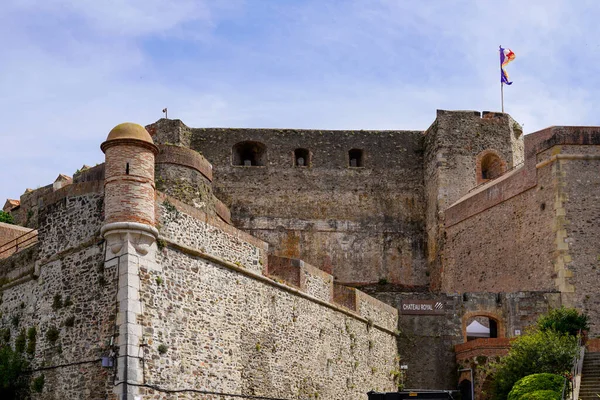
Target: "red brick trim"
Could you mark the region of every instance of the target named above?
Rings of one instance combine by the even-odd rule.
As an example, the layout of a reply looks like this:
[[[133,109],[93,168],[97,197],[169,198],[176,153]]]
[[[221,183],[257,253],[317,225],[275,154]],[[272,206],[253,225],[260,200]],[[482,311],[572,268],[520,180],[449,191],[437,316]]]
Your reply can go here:
[[[466,330],[469,319],[476,317],[486,317],[493,320],[497,323],[497,330],[498,338],[503,338],[506,336],[505,329],[505,325],[503,319],[498,315],[494,313],[486,311],[475,311],[471,312],[468,312],[463,315],[462,322],[462,331],[463,339],[467,344],[467,334]]]
[[[456,358],[457,362],[479,356],[502,356],[507,354],[511,345],[511,339],[505,338],[482,338],[474,340],[468,342],[455,345]]]
[[[115,146],[126,145],[130,145],[142,147],[151,150],[156,156],[159,151],[157,146],[152,143],[142,140],[125,138],[123,139],[115,139],[108,141],[103,142],[101,145],[101,149],[104,153],[109,148]]]
[[[158,145],[159,153],[156,158],[155,163],[158,164],[171,164],[178,165],[194,169],[199,172],[210,181],[212,182],[213,178],[212,165],[199,153],[191,149],[185,147],[170,145]]]

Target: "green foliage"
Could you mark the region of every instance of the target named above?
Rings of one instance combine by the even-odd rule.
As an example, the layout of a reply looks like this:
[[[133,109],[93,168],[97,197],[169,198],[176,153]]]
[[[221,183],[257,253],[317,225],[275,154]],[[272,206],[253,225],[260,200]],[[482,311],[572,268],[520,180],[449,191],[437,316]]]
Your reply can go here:
[[[57,293],[57,294],[54,295],[52,307],[53,310],[56,311],[61,308],[63,307],[62,295]]]
[[[70,297],[71,296],[67,296],[65,300],[63,305],[64,307],[68,307],[72,305],[73,305],[73,303]]]
[[[558,332],[566,333],[575,336],[578,334],[579,330],[589,330],[589,318],[586,314],[580,313],[575,308],[567,308],[563,307],[552,310],[547,314],[540,317],[537,322],[537,326],[541,331],[554,330]]]
[[[4,211],[0,210],[0,222],[11,224],[14,224],[14,219],[12,215]]]
[[[155,280],[156,280],[156,284],[158,285],[162,285],[163,284],[163,280],[162,277],[158,276],[157,276]]]
[[[37,337],[37,331],[35,327],[32,327],[28,329],[27,333],[28,341],[27,348],[26,350],[29,355],[33,355],[35,352]]]
[[[26,342],[26,334],[25,329],[22,329],[18,336],[15,339],[15,350],[17,353],[21,353],[25,350]]]
[[[508,354],[497,363],[492,365],[495,370],[493,388],[495,399],[500,400],[505,400],[515,383],[520,379],[529,375],[539,373],[546,373],[561,374],[570,370],[572,361],[578,350],[576,337],[551,330],[545,331],[534,330],[524,335],[519,337],[514,341]]]
[[[20,319],[20,316],[18,315],[13,315],[11,318],[11,322],[14,327],[18,327]]]
[[[16,352],[11,349],[8,345],[0,346],[0,398],[5,399],[11,399],[23,397],[28,387],[24,372],[28,367],[27,362]]]
[[[528,393],[522,396],[519,400],[561,400],[562,396],[560,392],[549,390],[540,390]]]
[[[524,394],[539,391],[547,391],[562,392],[562,388],[564,384],[564,377],[559,375],[548,373],[540,373],[529,375],[516,382],[509,394],[507,400],[520,400]]]
[[[69,316],[65,321],[65,326],[68,327],[73,327],[75,322],[75,316]]]
[[[166,345],[162,344],[160,344],[157,349],[160,355],[167,353],[168,349],[168,347]]]
[[[10,327],[9,329],[8,327],[1,330],[0,331],[0,337],[3,342],[3,344],[7,344],[10,340],[11,334]]]
[[[57,341],[59,337],[59,330],[55,327],[50,327],[46,333],[46,339],[51,342],[53,343]]]
[[[44,374],[41,374],[41,375],[33,379],[32,386],[32,391],[35,393],[41,393],[43,389],[45,382],[45,378]]]

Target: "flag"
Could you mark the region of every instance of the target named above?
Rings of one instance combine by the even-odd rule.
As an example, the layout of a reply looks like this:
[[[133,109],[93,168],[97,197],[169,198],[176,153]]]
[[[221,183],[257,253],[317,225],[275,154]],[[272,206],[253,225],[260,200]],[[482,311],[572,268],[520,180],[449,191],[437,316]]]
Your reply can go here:
[[[501,75],[501,82],[508,85],[512,84],[506,71],[504,68],[507,64],[514,60],[516,56],[512,50],[508,49],[504,49],[500,47],[500,53]]]

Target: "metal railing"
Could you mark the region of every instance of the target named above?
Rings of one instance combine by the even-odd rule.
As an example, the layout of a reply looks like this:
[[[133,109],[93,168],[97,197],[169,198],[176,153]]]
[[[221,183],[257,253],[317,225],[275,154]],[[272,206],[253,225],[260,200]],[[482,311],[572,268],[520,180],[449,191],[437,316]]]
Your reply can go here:
[[[566,377],[565,375],[562,393],[562,400],[578,400],[580,378],[582,370],[585,351],[585,347],[582,342],[582,331],[579,329],[577,346],[578,351],[572,362],[572,369]]]
[[[37,230],[33,229],[24,234],[1,245],[0,246],[0,259],[4,258],[26,248],[30,247],[32,245],[37,242],[38,234]],[[29,237],[25,237],[29,235]]]

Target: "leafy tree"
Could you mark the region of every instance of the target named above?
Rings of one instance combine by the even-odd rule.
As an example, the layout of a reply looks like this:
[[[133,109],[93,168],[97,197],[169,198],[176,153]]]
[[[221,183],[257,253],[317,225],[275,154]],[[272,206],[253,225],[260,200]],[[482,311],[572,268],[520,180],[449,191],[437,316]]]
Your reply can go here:
[[[542,331],[552,330],[576,336],[580,330],[589,330],[589,317],[583,313],[579,313],[575,308],[567,308],[563,307],[552,310],[549,313],[538,318],[537,325],[538,329]]]
[[[28,368],[28,364],[21,356],[21,355],[12,350],[8,345],[0,346],[0,398],[5,399],[17,399],[26,396],[28,388],[28,381],[25,377],[24,371]]]
[[[522,396],[519,400],[561,400],[562,396],[561,392],[558,392],[550,390],[539,390],[532,392],[528,393]]]
[[[0,210],[0,222],[11,224],[14,224],[14,220],[12,215],[4,211]]]
[[[508,400],[519,400],[523,398],[522,396],[528,393],[539,391],[547,391],[562,392],[562,388],[564,384],[564,376],[548,373],[539,373],[526,376],[517,381],[508,395]]]
[[[535,329],[513,341],[509,353],[493,366],[495,370],[493,386],[494,398],[498,400],[506,400],[513,386],[518,380],[531,374],[542,373],[561,374],[570,370],[572,361],[578,350],[576,337],[552,330],[543,331]]]

